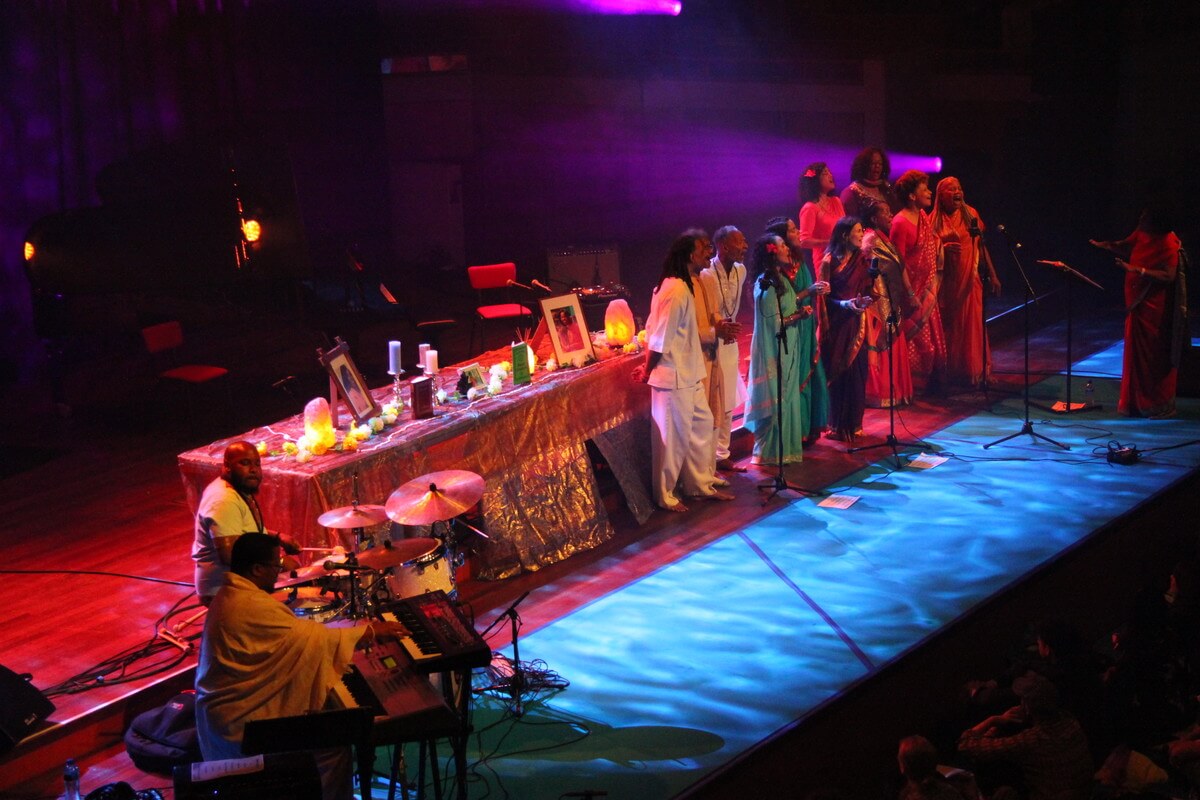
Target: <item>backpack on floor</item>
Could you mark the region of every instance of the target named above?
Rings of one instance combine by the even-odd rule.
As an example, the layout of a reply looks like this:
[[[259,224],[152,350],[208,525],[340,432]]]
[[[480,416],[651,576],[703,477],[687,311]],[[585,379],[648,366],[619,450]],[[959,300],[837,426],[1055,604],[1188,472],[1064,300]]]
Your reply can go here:
[[[164,706],[143,713],[134,718],[124,737],[127,752],[135,765],[141,770],[158,774],[171,775],[174,765],[185,765],[203,760],[198,743],[195,714],[195,691],[185,691],[176,695]]]

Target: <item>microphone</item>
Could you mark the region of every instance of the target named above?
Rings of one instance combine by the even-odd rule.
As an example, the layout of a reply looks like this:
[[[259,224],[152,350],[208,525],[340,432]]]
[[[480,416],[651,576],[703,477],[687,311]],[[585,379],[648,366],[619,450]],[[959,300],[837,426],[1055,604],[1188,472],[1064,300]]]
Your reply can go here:
[[[1066,264],[1060,261],[1044,260],[1037,260],[1037,263],[1043,264],[1058,268],[1062,268],[1066,267]]]
[[[1023,248],[1021,242],[1014,241],[1010,233],[1005,226],[1001,224],[1002,225],[997,225],[997,229],[1010,243],[1010,244],[1014,250]]]
[[[881,274],[881,270],[878,264],[878,257],[873,255],[868,271],[868,273],[871,278],[877,278]]]
[[[508,279],[506,282],[506,285],[511,286],[515,286],[532,292],[532,288],[529,286],[512,279]]]
[[[548,286],[540,282],[539,280],[535,278],[530,281],[533,286],[543,290],[547,292],[551,292],[553,290]]]
[[[967,214],[969,235],[973,238],[979,238],[982,234],[979,224],[978,218],[968,213]]]

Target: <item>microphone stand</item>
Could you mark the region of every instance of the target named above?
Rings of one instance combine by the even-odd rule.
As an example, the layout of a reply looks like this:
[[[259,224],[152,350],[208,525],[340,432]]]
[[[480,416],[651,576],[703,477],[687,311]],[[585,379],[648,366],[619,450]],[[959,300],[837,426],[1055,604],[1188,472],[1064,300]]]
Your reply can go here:
[[[896,307],[892,302],[886,278],[881,281],[884,295],[888,301],[889,311],[885,321],[888,359],[889,410],[889,432],[884,442],[869,445],[847,448],[846,453],[854,453],[882,447],[890,447],[898,470],[903,466],[899,457],[898,449],[902,447],[925,448],[925,444],[917,442],[903,442],[898,440],[895,434],[895,411],[894,356],[893,346],[895,331],[898,330],[899,319]],[[876,258],[872,258],[872,265],[869,270],[869,275],[873,278],[879,277],[881,272]]]
[[[508,617],[510,621],[513,652],[513,671],[508,680],[512,704],[511,710],[514,716],[518,718],[522,717],[524,713],[522,698],[525,686],[525,681],[519,656],[518,641],[518,634],[520,618],[516,610],[517,606],[530,594],[528,589],[500,615],[480,635],[484,636],[502,619]]]
[[[979,386],[984,396],[984,403],[990,405],[990,351],[987,333],[987,321],[986,302],[990,286],[988,279],[990,272],[987,267],[990,262],[990,255],[983,240],[978,218],[971,215],[968,229],[969,235],[976,241],[979,254],[975,271],[981,282],[980,300],[981,344],[981,373]]]
[[[1038,263],[1047,265],[1062,272],[1066,286],[1067,321],[1066,340],[1066,358],[1067,362],[1065,392],[1065,401],[1060,401],[1050,406],[1038,406],[1052,412],[1066,414],[1097,409],[1101,409],[1100,405],[1088,402],[1073,404],[1071,400],[1073,360],[1072,352],[1073,308],[1073,288],[1076,278],[1102,291],[1104,287],[1061,261],[1038,260]]]
[[[1024,389],[1023,394],[1024,420],[1022,428],[1017,432],[983,445],[984,449],[1000,444],[1023,434],[1029,434],[1035,441],[1039,439],[1069,451],[1068,446],[1033,430],[1030,420],[1030,379],[1029,356],[1030,337],[1029,310],[1034,294],[1026,272],[1017,254],[1022,245],[1010,239],[1007,231],[1002,225],[998,229],[1004,234],[1009,247],[1010,254],[1025,287],[1025,298],[1023,310],[1024,342]]]
[[[811,494],[807,490],[791,484],[786,480],[784,463],[783,370],[783,354],[788,351],[781,298],[775,281],[789,280],[776,270],[774,281],[763,287],[763,292],[768,290],[774,293],[780,320],[780,328],[776,336],[778,343],[776,355],[776,392],[777,442],[776,453],[777,457],[776,474],[772,481],[761,484],[757,487],[760,491],[770,491],[761,504],[763,507],[783,491],[790,490],[805,496]]]

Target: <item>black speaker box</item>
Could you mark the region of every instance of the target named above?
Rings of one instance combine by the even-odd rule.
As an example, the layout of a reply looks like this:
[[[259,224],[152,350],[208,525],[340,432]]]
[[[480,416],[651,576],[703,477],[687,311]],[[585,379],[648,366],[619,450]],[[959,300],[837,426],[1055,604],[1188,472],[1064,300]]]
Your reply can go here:
[[[0,665],[0,755],[14,748],[16,744],[33,732],[41,721],[45,719],[55,710],[55,706],[41,692],[22,676]]]

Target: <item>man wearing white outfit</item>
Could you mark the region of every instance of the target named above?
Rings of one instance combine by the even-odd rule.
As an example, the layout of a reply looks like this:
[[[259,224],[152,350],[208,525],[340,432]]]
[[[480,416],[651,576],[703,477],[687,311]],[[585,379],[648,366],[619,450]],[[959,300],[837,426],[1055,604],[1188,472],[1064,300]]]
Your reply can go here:
[[[746,469],[736,466],[730,459],[730,447],[733,411],[744,394],[739,373],[739,348],[737,339],[742,327],[736,320],[740,308],[746,275],[746,269],[742,261],[747,251],[747,241],[741,231],[733,226],[725,226],[717,230],[713,238],[716,254],[699,276],[707,293],[716,307],[714,323],[717,333],[717,344],[715,369],[720,371],[720,384],[722,393],[721,414],[716,415],[715,457],[717,470],[740,473]]]
[[[647,324],[647,361],[634,371],[633,379],[651,385],[652,477],[654,499],[659,506],[669,511],[680,512],[688,510],[675,492],[678,486],[685,496],[717,500],[732,500],[734,496],[717,490],[714,468],[714,426],[704,387],[706,372],[699,338],[690,267],[704,266],[711,252],[711,243],[702,231],[688,230],[675,240],[665,260],[659,284],[655,291]]]

